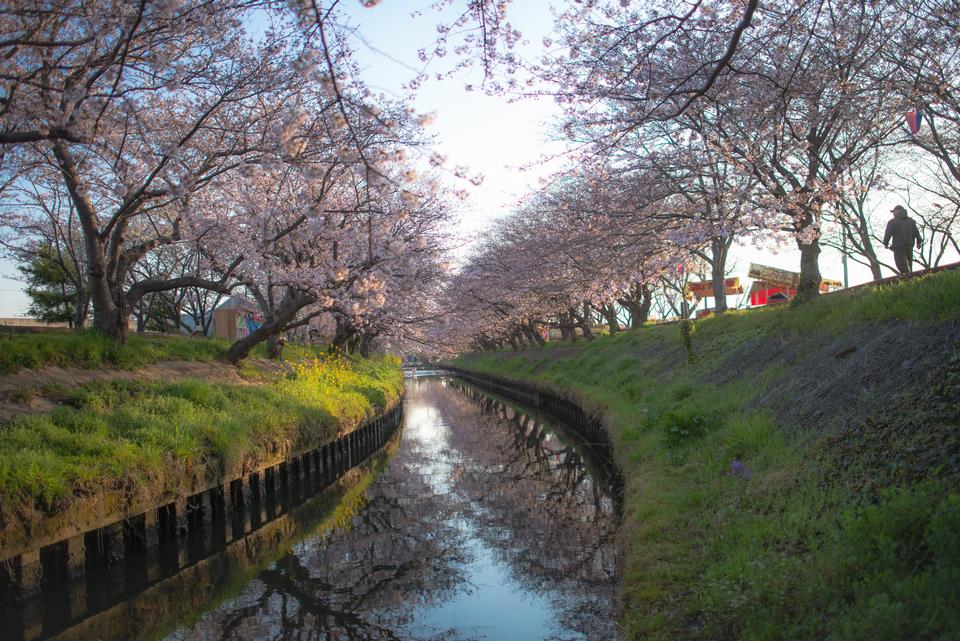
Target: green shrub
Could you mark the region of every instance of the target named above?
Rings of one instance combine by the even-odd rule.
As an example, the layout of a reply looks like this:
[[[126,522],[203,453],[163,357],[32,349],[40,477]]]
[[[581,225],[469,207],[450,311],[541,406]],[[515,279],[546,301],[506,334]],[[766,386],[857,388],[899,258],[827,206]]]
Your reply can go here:
[[[846,640],[947,639],[960,638],[960,541],[960,494],[943,495],[942,490],[931,483],[895,489],[885,494],[878,503],[851,512],[844,519],[834,561],[840,580],[832,590],[839,612],[834,625],[833,637]]]
[[[728,428],[724,434],[727,452],[730,458],[742,459],[750,457],[770,445],[773,440],[781,440],[782,436],[776,427],[772,417],[767,413],[755,413],[744,416],[738,415],[730,418],[727,422]]]
[[[665,413],[658,418],[657,423],[662,431],[665,445],[669,448],[675,448],[685,446],[698,439],[702,438],[716,423],[717,419],[702,413],[690,412],[678,408]]]

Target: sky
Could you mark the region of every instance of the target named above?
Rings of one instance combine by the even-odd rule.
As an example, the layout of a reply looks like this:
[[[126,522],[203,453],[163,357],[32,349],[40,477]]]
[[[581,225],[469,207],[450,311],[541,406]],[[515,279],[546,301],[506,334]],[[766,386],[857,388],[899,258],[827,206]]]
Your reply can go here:
[[[475,187],[464,180],[459,186],[469,188],[471,196],[459,210],[461,229],[468,238],[476,237],[491,220],[510,211],[519,199],[537,188],[539,178],[558,168],[556,164],[539,162],[546,156],[563,149],[559,143],[551,142],[548,134],[552,121],[560,113],[550,99],[511,101],[502,96],[489,96],[478,90],[468,91],[466,85],[479,86],[483,80],[482,70],[476,68],[442,81],[431,79],[418,90],[411,104],[419,113],[436,113],[436,118],[426,130],[437,137],[437,150],[448,158],[447,166],[463,165],[469,167],[470,175],[481,174],[484,178],[483,185]],[[434,0],[385,0],[373,8],[362,8],[359,2],[347,4],[349,14],[359,33],[354,42],[364,81],[373,91],[397,98],[407,97],[403,87],[424,65],[418,61],[418,50],[435,40],[437,20],[451,22],[456,14],[449,9],[439,14],[429,8]],[[546,2],[526,0],[510,6],[510,18],[530,42],[541,42],[552,24]],[[448,70],[453,66],[452,56],[431,63],[425,70],[432,75]],[[521,55],[538,56],[538,48],[523,47]],[[423,16],[412,17],[412,12],[425,9]]]
[[[560,111],[549,98],[513,100],[503,96],[489,96],[480,91],[466,91],[468,83],[478,87],[483,79],[480,68],[443,80],[430,79],[417,92],[411,104],[418,113],[436,113],[428,132],[435,136],[437,151],[448,157],[448,168],[460,164],[469,168],[469,175],[481,174],[485,179],[478,188],[461,179],[454,188],[469,188],[470,196],[457,208],[458,232],[468,248],[496,218],[510,212],[520,199],[539,187],[539,179],[560,168],[557,160],[547,161],[563,149],[562,144],[553,140],[549,132]],[[435,40],[437,20],[451,21],[456,15],[447,8],[441,15],[430,9],[435,0],[383,0],[374,8],[364,8],[358,0],[344,0],[343,4],[356,30],[353,43],[364,81],[373,92],[402,100],[409,96],[404,87],[424,66],[418,59],[418,50]],[[526,44],[519,48],[520,55],[531,60],[540,55],[540,44],[553,27],[548,0],[525,0],[510,4],[509,20],[523,33]],[[731,253],[732,272],[745,282],[750,261],[795,271],[799,269],[799,254],[790,244],[775,253],[772,249],[738,245]],[[9,277],[16,274],[15,264],[0,258],[0,318],[24,314],[29,303],[20,282]],[[838,253],[826,248],[821,256],[821,270],[825,278],[842,279],[841,259]],[[871,280],[868,268],[850,263],[850,285]],[[425,69],[432,75],[452,67],[453,59],[442,59]],[[899,202],[886,195],[878,195],[877,208],[884,213]],[[414,18],[412,12],[423,9],[424,15]]]

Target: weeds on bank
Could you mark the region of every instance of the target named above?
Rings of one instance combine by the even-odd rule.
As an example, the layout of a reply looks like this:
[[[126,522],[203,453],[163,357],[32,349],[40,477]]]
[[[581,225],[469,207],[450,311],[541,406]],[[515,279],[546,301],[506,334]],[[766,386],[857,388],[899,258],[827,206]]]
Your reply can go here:
[[[191,337],[171,335],[159,336],[130,335],[124,345],[92,329],[72,332],[52,333],[0,333],[0,374],[12,373],[22,369],[33,369],[50,366],[87,368],[132,369],[167,360],[210,362],[224,357],[231,344],[229,340],[218,338]],[[320,357],[326,350],[326,346],[289,344],[284,347],[284,359],[296,361]],[[266,358],[266,347],[262,344],[255,347],[250,356],[257,358]]]
[[[0,374],[47,366],[76,367],[93,369],[103,367],[122,369],[130,369],[165,360],[211,361],[221,357],[229,346],[229,342],[222,339],[201,339],[173,336],[168,337],[130,336],[124,346],[98,332],[90,330],[76,332],[29,334],[0,334]]]
[[[814,331],[837,332],[856,323],[960,317],[960,273],[946,273],[840,297],[829,297],[793,311],[787,308],[707,319],[697,324],[695,363],[689,363],[677,327],[653,327],[594,340],[557,359],[537,349],[522,355],[474,354],[461,360],[465,367],[575,392],[583,402],[605,413],[627,481],[627,534],[631,541],[625,566],[623,621],[627,639],[815,639],[872,640],[960,638],[960,498],[955,489],[933,481],[901,483],[867,499],[847,483],[831,450],[814,435],[786,438],[775,417],[752,402],[770,386],[793,371],[782,361],[745,380],[721,386],[702,383],[723,368],[730,349],[758,336],[789,334],[800,338]]]
[[[190,379],[172,384],[117,380],[86,385],[66,392],[62,406],[50,414],[23,416],[0,430],[0,519],[37,509],[49,513],[60,509],[74,496],[121,488],[142,489],[158,494],[196,478],[216,475],[249,459],[275,452],[289,451],[303,441],[330,437],[398,398],[404,381],[396,359],[387,357],[372,359],[338,359],[335,364],[302,367],[280,380],[257,386],[238,386]]]

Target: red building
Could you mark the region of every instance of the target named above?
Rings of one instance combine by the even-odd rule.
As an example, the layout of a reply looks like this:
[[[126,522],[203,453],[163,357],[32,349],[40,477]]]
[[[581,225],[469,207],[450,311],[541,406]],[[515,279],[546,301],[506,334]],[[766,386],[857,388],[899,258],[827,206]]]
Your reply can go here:
[[[751,263],[748,276],[754,280],[750,290],[750,303],[751,307],[771,305],[783,303],[793,299],[796,295],[800,277],[799,273],[758,264]],[[820,292],[825,293],[841,287],[840,281],[822,278],[820,285]]]

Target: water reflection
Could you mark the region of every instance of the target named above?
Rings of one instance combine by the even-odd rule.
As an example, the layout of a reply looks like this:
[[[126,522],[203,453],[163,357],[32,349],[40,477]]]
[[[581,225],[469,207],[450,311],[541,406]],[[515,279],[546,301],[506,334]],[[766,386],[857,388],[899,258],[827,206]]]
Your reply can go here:
[[[580,452],[543,421],[467,387],[439,379],[408,380],[404,429],[398,454],[361,498],[349,522],[309,537],[243,587],[237,596],[167,637],[172,640],[203,639],[365,640],[546,639],[615,639],[614,589],[616,506],[594,483]]]

